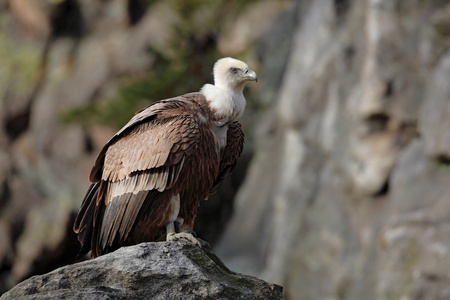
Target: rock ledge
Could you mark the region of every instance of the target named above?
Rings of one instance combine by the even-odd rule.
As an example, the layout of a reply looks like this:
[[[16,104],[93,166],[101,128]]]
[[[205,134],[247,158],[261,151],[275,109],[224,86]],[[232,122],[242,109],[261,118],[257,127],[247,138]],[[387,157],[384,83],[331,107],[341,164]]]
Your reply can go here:
[[[232,272],[210,250],[198,248],[185,240],[176,242],[144,243],[129,247],[124,247],[114,252],[92,260],[62,267],[46,274],[32,277],[20,283],[0,297],[1,300],[12,299],[181,299],[282,299],[282,287],[253,277]]]

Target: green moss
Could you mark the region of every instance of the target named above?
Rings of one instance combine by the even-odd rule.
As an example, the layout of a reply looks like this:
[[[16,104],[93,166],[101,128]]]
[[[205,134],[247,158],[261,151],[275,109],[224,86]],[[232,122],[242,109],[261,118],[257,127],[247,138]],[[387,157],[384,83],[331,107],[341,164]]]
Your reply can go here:
[[[117,95],[112,99],[106,103],[95,102],[68,110],[61,115],[61,121],[65,124],[74,123],[80,123],[86,125],[93,123],[105,124],[120,127],[124,125],[136,111],[158,100],[172,97],[181,94],[198,90],[209,76],[206,72],[199,72],[196,68],[196,60],[191,57],[191,59],[186,59],[184,63],[179,62],[175,63],[167,61],[163,56],[157,55],[156,64],[152,67],[152,71],[145,76],[131,77],[124,82],[119,86]],[[210,61],[208,64],[213,65]]]
[[[137,110],[150,104],[155,101],[172,97],[186,93],[197,91],[207,82],[212,83],[212,75],[211,68],[219,56],[216,45],[216,38],[225,20],[224,15],[237,12],[245,3],[238,1],[226,1],[184,0],[186,1],[172,0],[168,2],[179,18],[180,22],[177,22],[173,29],[174,33],[170,41],[170,51],[163,53],[149,45],[148,52],[155,59],[150,71],[143,76],[131,77],[119,86],[117,95],[106,103],[94,99],[93,103],[69,110],[60,117],[65,124],[74,122],[87,124],[92,123],[98,123],[122,127]],[[193,19],[199,17],[197,11],[205,8],[214,10],[213,24],[202,24],[203,28],[196,28],[198,23]]]
[[[20,96],[28,94],[38,80],[41,59],[40,50],[24,42],[16,41],[6,34],[6,30],[0,30],[0,56],[2,59],[0,70],[0,90],[2,87],[9,90],[7,92]],[[4,16],[0,16],[0,28],[5,28],[8,22],[8,17]]]

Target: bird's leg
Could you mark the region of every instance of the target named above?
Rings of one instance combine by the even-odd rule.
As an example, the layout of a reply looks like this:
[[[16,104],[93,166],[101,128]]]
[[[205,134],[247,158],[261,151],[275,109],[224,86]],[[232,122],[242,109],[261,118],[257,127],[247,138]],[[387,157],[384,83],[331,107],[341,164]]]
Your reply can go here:
[[[177,218],[174,223],[175,227],[175,232],[181,232],[181,227],[183,224],[184,223],[184,219],[180,217],[177,217]]]
[[[188,240],[199,247],[202,248],[202,246],[198,239],[194,236],[193,231],[188,231],[176,232],[176,228],[178,231],[182,224],[179,223],[179,219],[183,220],[181,217],[173,222],[170,222],[166,227],[166,233],[167,231],[166,240],[169,241],[174,241],[178,240],[182,238]]]
[[[187,231],[180,232],[181,227],[184,222],[184,219],[178,216],[180,208],[180,197],[178,193],[176,197],[175,195],[172,199],[174,202],[175,207],[174,212],[171,217],[168,224],[166,226],[166,241],[175,241],[183,238],[188,240],[194,244],[201,248],[201,244],[191,232]]]

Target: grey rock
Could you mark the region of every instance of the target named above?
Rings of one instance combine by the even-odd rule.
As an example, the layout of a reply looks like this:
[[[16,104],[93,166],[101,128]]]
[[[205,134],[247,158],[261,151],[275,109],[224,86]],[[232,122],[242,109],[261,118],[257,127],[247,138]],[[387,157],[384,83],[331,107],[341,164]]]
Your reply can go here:
[[[450,86],[448,83],[450,76],[450,51],[448,51],[442,59],[435,71],[430,78],[430,84],[425,96],[426,100],[421,109],[420,129],[424,136],[427,153],[435,157],[445,157],[450,160]]]
[[[377,262],[377,284],[376,291],[377,299],[396,298],[425,299],[449,299],[450,295],[448,272],[450,268],[450,242],[448,238],[450,231],[448,216],[450,212],[450,204],[449,199],[450,191],[448,166],[442,166],[427,157],[422,141],[415,141],[407,147],[398,160],[398,165],[392,176],[392,194],[386,208],[383,221],[380,225],[379,246],[379,258]]]
[[[236,210],[216,249],[217,253],[232,270],[247,273],[284,286],[286,299],[449,299],[448,224],[450,191],[449,130],[449,7],[448,1],[413,1],[416,5],[396,0],[362,1],[299,1],[291,12],[297,14],[294,22],[280,22],[277,26],[286,26],[284,32],[293,33],[290,49],[277,52],[268,47],[259,49],[263,62],[261,74],[281,74],[282,82],[260,88],[273,106],[263,119],[265,131],[261,135],[245,181],[238,192]],[[274,61],[282,61],[288,52],[286,67],[274,66]],[[271,39],[274,31],[269,31],[266,39]]]
[[[182,240],[176,242],[144,243],[134,246],[121,248],[114,252],[95,259],[63,267],[46,274],[32,277],[18,284],[0,298],[4,300],[11,299],[282,299],[282,287],[277,285],[268,283],[256,278],[232,272],[210,251],[204,248],[200,249],[189,242]]]

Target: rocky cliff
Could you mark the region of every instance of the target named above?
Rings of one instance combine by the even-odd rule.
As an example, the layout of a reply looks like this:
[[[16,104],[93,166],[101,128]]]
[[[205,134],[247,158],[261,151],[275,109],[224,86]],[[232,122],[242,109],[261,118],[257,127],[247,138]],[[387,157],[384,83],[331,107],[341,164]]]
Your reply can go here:
[[[282,16],[262,41],[271,47],[260,49],[264,74],[279,74],[279,69],[273,67],[274,60],[286,65],[279,76],[283,79],[279,84],[264,90],[273,98],[273,109],[263,119],[256,147],[256,154],[250,165],[247,177],[237,196],[236,211],[217,249],[218,253],[233,270],[250,272],[267,280],[284,284],[287,299],[449,299],[450,243],[448,238],[450,231],[450,122],[450,3],[446,1],[395,1],[390,0],[342,1],[298,1],[296,8]],[[291,43],[269,43],[283,35],[292,37]],[[277,55],[276,46],[281,46],[281,53],[289,53],[285,60]]]
[[[0,297],[1,300],[14,299],[165,299],[262,299],[282,299],[282,287],[264,282],[256,278],[231,272],[225,266],[213,253],[205,249],[201,249],[185,241],[158,243],[143,243],[135,246],[122,248],[114,252],[95,259],[63,267],[46,274],[33,277],[19,284]]]

